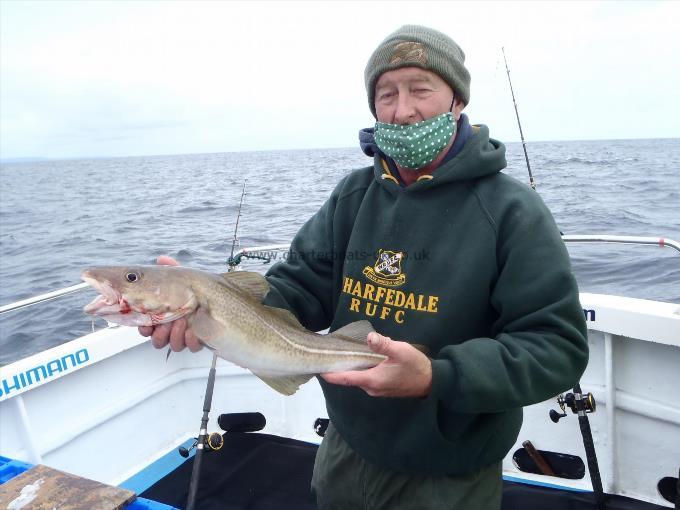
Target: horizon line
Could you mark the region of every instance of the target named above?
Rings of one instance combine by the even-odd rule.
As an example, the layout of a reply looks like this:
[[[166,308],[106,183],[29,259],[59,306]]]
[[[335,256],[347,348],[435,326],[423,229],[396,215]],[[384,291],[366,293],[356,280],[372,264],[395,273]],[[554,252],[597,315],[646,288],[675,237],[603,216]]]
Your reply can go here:
[[[362,150],[358,147],[338,146],[336,147],[317,147],[277,149],[255,149],[233,150],[198,152],[186,152],[151,154],[80,156],[21,156],[4,158],[0,158],[0,163],[21,163],[55,161],[79,160],[88,159],[109,159],[147,157],[183,156],[196,155],[252,153],[261,152],[278,152],[339,150],[344,149],[353,149]],[[680,140],[680,137],[670,137],[613,138],[611,139],[584,139],[562,140],[544,140],[524,141],[527,145],[534,143],[563,143],[586,142],[604,142],[627,141],[660,140],[672,140],[676,139]],[[506,142],[501,142],[505,145],[512,144],[522,144],[521,140]]]

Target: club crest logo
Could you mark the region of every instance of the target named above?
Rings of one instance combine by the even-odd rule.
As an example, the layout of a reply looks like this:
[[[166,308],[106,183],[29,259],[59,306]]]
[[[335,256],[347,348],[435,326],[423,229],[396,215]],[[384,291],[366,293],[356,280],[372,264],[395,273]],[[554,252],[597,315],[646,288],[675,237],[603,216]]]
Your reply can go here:
[[[373,266],[366,266],[362,272],[367,278],[377,284],[389,286],[399,286],[405,283],[406,275],[402,273],[402,268],[401,263],[404,258],[403,252],[398,252],[380,249],[378,253],[377,260]]]
[[[390,65],[397,65],[405,63],[415,63],[425,65],[428,60],[428,56],[426,48],[420,42],[403,41],[396,45],[390,59]]]

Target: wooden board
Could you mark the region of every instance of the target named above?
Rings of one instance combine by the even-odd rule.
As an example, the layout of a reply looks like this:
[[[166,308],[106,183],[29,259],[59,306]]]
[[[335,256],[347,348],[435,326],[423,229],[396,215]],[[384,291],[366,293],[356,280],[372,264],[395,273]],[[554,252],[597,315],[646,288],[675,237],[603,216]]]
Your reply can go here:
[[[111,486],[56,470],[43,465],[38,465],[0,485],[0,509],[25,510],[52,510],[56,507],[60,510],[120,510],[136,498],[135,492]]]

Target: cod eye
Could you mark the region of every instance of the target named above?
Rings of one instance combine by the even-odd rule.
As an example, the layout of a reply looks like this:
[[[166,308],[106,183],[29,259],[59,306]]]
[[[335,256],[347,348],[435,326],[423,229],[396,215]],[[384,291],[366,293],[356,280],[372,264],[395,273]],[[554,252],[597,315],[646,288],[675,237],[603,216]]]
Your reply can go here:
[[[140,278],[139,274],[134,272],[127,272],[125,276],[126,280],[131,283],[137,282]]]

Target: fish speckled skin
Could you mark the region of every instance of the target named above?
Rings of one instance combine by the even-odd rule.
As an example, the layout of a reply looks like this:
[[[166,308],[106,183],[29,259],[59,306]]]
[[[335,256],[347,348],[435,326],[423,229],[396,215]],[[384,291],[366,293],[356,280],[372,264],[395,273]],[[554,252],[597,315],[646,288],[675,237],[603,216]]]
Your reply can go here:
[[[219,356],[251,371],[281,393],[291,394],[314,374],[368,368],[379,364],[386,357],[372,352],[366,342],[366,335],[373,330],[367,320],[353,323],[328,335],[321,335],[305,329],[289,311],[261,305],[262,299],[269,289],[266,279],[258,273],[239,271],[219,275],[185,267],[159,266],[110,266],[93,268],[83,271],[82,278],[103,294],[85,307],[85,312],[104,317],[111,322],[134,326],[162,324],[186,315],[189,325],[204,344],[216,351]]]

